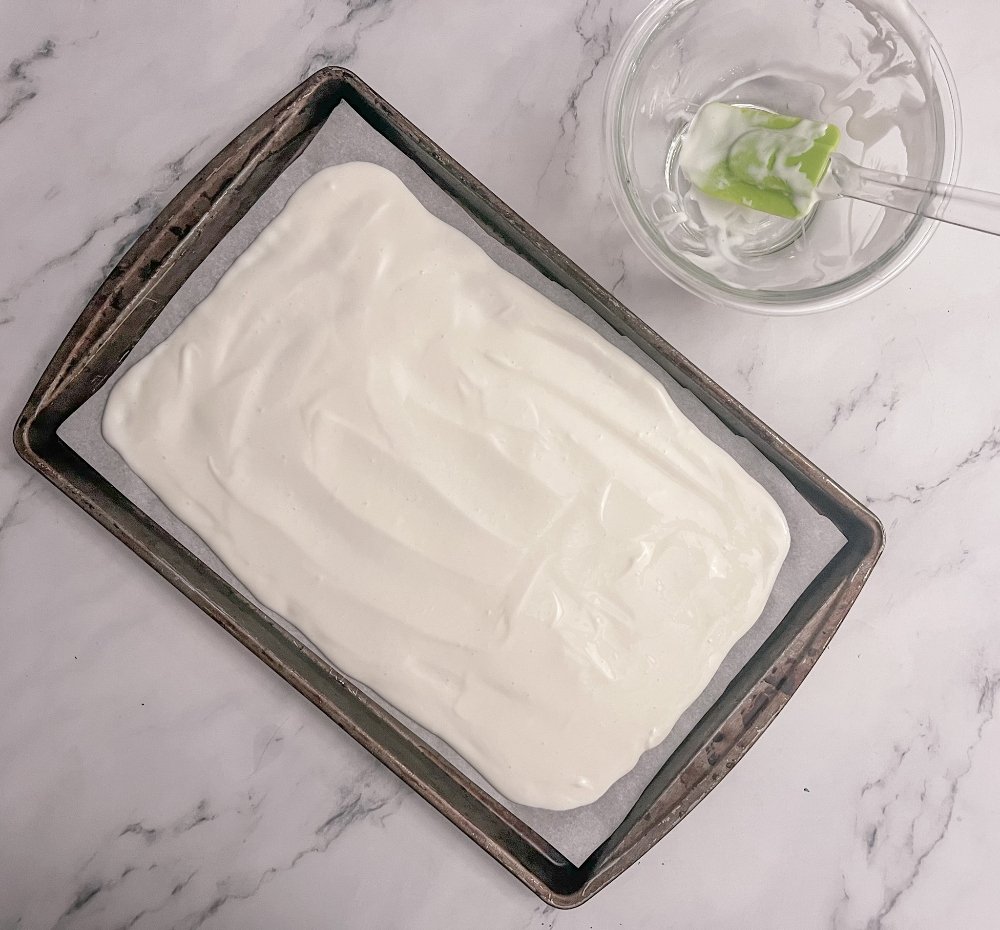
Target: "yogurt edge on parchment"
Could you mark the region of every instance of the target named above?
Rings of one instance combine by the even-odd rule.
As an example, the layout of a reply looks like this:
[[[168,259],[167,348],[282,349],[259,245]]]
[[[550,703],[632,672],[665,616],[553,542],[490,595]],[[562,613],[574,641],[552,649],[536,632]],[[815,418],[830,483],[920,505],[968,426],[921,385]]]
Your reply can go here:
[[[761,613],[789,546],[786,520],[769,494],[685,418],[655,378],[584,324],[496,265],[475,243],[428,212],[394,174],[373,164],[353,163],[325,169],[307,181],[179,328],[125,374],[109,396],[102,427],[108,441],[169,509],[197,533],[261,602],[291,622],[334,664],[451,745],[509,800],[560,811],[593,802],[662,739]]]

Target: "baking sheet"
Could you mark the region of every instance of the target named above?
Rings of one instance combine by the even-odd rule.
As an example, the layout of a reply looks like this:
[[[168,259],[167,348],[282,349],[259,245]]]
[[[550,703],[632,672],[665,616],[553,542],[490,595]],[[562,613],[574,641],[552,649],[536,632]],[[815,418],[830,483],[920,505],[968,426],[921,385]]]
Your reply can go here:
[[[681,409],[698,427],[743,465],[772,495],[784,511],[791,533],[791,548],[764,613],[751,630],[736,644],[709,684],[660,745],[646,753],[635,767],[594,804],[563,813],[526,808],[506,801],[444,743],[395,710],[395,715],[577,865],[615,830],[660,767],[781,620],[796,599],[846,541],[829,520],[816,513],[780,472],[747,441],[737,436],[688,391],[680,386],[631,342],[618,334],[590,308],[493,238],[414,163],[354,113],[346,103],[341,103],[304,152],[277,180],[181,288],[109,382],[61,426],[59,436],[160,525],[253,602],[258,603],[198,537],[170,513],[102,438],[99,425],[108,393],[124,371],[166,337],[209,292],[228,267],[284,205],[291,193],[307,178],[323,167],[354,160],[372,161],[396,172],[429,210],[473,239],[498,263],[574,315],[581,318],[660,380]],[[262,610],[301,640],[307,641],[283,619],[260,605]]]

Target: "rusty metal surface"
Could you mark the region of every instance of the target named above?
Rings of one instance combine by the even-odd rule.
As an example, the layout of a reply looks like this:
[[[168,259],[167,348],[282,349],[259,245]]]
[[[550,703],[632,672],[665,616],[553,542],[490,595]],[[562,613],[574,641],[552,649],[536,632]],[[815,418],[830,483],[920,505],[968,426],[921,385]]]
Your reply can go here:
[[[675,826],[735,765],[789,699],[835,633],[882,551],[883,533],[877,518],[657,335],[352,73],[334,67],[315,73],[255,121],[204,168],[145,231],[97,291],[46,369],[15,425],[14,445],[21,456],[326,714],[546,902],[565,908],[578,906],[620,874]],[[733,431],[751,441],[846,538],[846,544],[813,581],[770,636],[660,770],[617,831],[577,867],[330,666],[318,660],[128,500],[57,436],[59,425],[103,385],[190,274],[304,147],[342,100],[415,162],[495,237],[582,300],[708,406]]]

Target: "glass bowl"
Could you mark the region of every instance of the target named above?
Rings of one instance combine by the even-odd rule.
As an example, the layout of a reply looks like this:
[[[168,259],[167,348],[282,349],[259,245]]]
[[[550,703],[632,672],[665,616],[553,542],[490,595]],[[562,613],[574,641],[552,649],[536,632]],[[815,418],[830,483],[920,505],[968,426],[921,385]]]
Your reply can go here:
[[[756,105],[782,113],[836,123],[843,133],[839,151],[858,163],[883,170],[954,183],[960,155],[961,118],[952,74],[940,47],[921,18],[905,0],[775,0],[753,5],[743,0],[656,0],[640,15],[628,31],[611,67],[604,108],[604,153],[615,207],[639,248],[673,281],[706,300],[766,314],[793,314],[831,309],[866,295],[901,271],[927,242],[937,224],[931,220],[842,198],[821,201],[804,220],[790,221],[727,205],[691,190],[677,164],[685,129],[701,105],[713,100]]]

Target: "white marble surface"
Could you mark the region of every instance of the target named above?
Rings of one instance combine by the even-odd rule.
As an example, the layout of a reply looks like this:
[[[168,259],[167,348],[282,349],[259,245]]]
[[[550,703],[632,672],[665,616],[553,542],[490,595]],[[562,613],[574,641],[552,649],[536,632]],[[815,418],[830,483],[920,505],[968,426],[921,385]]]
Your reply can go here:
[[[1000,387],[995,297],[1000,291],[1000,243],[986,236],[943,227],[912,268],[871,298],[833,314],[803,319],[766,319],[709,308],[662,281],[632,245],[615,219],[600,172],[598,115],[609,54],[644,0],[293,2],[83,0],[77,3],[4,4],[0,36],[0,421],[7,432],[47,359],[111,264],[186,179],[254,116],[316,66],[346,62],[655,327],[881,515],[890,534],[886,555],[833,645],[779,719],[719,789],[635,867],[577,912],[555,912],[542,904],[106,533],[17,460],[7,439],[0,454],[0,929],[14,928],[617,927],[915,928],[995,926],[999,898],[992,867],[1000,855],[1000,722],[995,718],[1000,684]],[[955,71],[965,114],[964,184],[998,187],[1000,63],[987,36],[1000,29],[995,0],[927,0],[919,7],[939,35]]]

